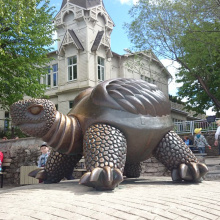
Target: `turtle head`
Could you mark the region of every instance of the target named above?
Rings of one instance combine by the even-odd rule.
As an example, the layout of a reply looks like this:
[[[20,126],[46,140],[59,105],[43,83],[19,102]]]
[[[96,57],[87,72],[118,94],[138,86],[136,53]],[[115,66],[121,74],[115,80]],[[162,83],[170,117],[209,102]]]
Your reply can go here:
[[[25,100],[19,101],[15,103],[10,106],[10,112],[12,120],[12,123],[16,126],[17,126],[26,134],[30,136],[38,137],[42,137],[49,131],[53,124],[56,118],[56,114],[57,112],[55,106],[51,101],[44,99],[28,99],[30,100]]]

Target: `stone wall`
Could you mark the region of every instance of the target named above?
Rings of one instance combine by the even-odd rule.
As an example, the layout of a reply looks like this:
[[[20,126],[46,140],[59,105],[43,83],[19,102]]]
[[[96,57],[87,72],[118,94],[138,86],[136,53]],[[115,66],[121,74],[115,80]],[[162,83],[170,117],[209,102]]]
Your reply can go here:
[[[11,166],[6,170],[8,174],[5,176],[4,180],[4,184],[8,184],[19,185],[20,181],[20,167],[23,166],[32,166],[37,165],[38,157],[39,157],[41,153],[39,147],[42,142],[42,140],[41,139],[31,138],[20,138],[22,139],[14,140],[0,141],[0,151],[4,152],[4,157],[7,158],[11,158],[12,160]],[[142,168],[142,172],[141,174],[142,176],[153,175],[159,176],[168,174],[167,169],[159,162],[154,158],[151,158],[141,163]],[[83,174],[79,172],[75,173],[74,171],[74,174],[73,174],[75,178],[79,178]]]
[[[141,163],[142,170],[141,175],[142,176],[170,176],[171,174],[169,170],[161,163],[156,159],[157,158],[152,157],[147,160]]]
[[[39,157],[41,153],[39,147],[39,146],[42,142],[42,140],[34,138],[22,138],[20,139],[14,140],[0,141],[0,151],[2,151],[4,155],[4,158],[8,158],[12,159],[11,166],[6,168],[7,173],[5,177],[4,178],[4,186],[5,184],[14,185],[19,185],[20,181],[20,167],[23,166],[33,166],[37,165],[38,157]]]
[[[42,139],[30,138],[21,138],[23,139],[14,140],[0,141],[0,149],[4,154],[4,158],[11,158],[12,160],[11,166],[7,169],[7,173],[8,173],[4,179],[4,184],[8,184],[19,185],[20,181],[20,166],[35,166],[41,153],[39,147],[42,142]],[[140,176],[170,176],[170,171],[168,171],[166,167],[153,157],[141,163],[142,171]],[[77,172],[76,174],[74,171],[73,176],[78,179],[84,173]],[[213,147],[207,155],[214,155],[216,152],[216,148]],[[213,135],[208,135],[206,137],[210,144],[212,143],[213,139]]]

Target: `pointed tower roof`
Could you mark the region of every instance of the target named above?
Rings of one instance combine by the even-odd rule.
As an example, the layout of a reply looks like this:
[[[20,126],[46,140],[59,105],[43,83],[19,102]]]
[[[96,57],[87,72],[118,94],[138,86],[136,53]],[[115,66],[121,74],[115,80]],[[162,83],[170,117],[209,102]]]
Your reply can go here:
[[[97,6],[102,4],[102,0],[63,0],[60,11],[63,8],[68,1],[71,3],[84,8],[86,9]]]

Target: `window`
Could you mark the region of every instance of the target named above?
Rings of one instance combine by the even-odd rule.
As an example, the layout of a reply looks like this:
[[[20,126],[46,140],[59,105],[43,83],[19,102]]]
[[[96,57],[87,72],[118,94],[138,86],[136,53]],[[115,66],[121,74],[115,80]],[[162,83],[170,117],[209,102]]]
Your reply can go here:
[[[155,84],[155,80],[152,79],[146,76],[142,75],[141,74],[141,79],[145,81],[150,83]]]
[[[47,69],[47,74],[43,76],[43,85],[44,83],[47,87],[47,88],[51,86],[51,79],[50,70],[50,66],[48,66]]]
[[[58,104],[55,104],[55,107],[58,112]]]
[[[68,81],[76,80],[77,78],[77,56],[72,56],[74,57],[69,57],[68,60]]]
[[[104,59],[100,57],[98,57],[98,80],[103,81],[104,79],[105,72]]]
[[[73,109],[72,108],[74,104],[74,101],[69,101],[69,109]]]
[[[53,66],[52,64],[53,78],[53,85],[52,83],[53,87],[56,87],[58,84],[58,64],[54,64]]]
[[[46,76],[47,78],[46,83],[47,87],[50,87],[51,85],[51,77],[50,70],[50,66],[48,66],[48,74]]]

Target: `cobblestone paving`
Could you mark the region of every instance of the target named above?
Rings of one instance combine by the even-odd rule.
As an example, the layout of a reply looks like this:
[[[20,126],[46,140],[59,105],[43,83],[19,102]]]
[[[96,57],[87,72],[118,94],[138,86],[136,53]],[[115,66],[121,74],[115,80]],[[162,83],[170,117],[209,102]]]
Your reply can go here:
[[[205,219],[216,220],[220,219],[220,186],[219,182],[211,181],[204,181],[199,184],[173,183],[169,177],[149,177],[136,179],[126,179],[116,190],[104,192],[95,191],[91,188],[79,185],[77,180],[62,182],[58,184],[52,184],[48,185],[44,184],[33,185],[18,187],[10,189],[0,190],[0,219],[5,220],[11,219],[14,220],[46,220],[75,219],[80,220],[89,219],[112,220],[120,219],[131,220],[154,219],[154,220],[173,219],[179,220],[186,219],[200,220]]]

